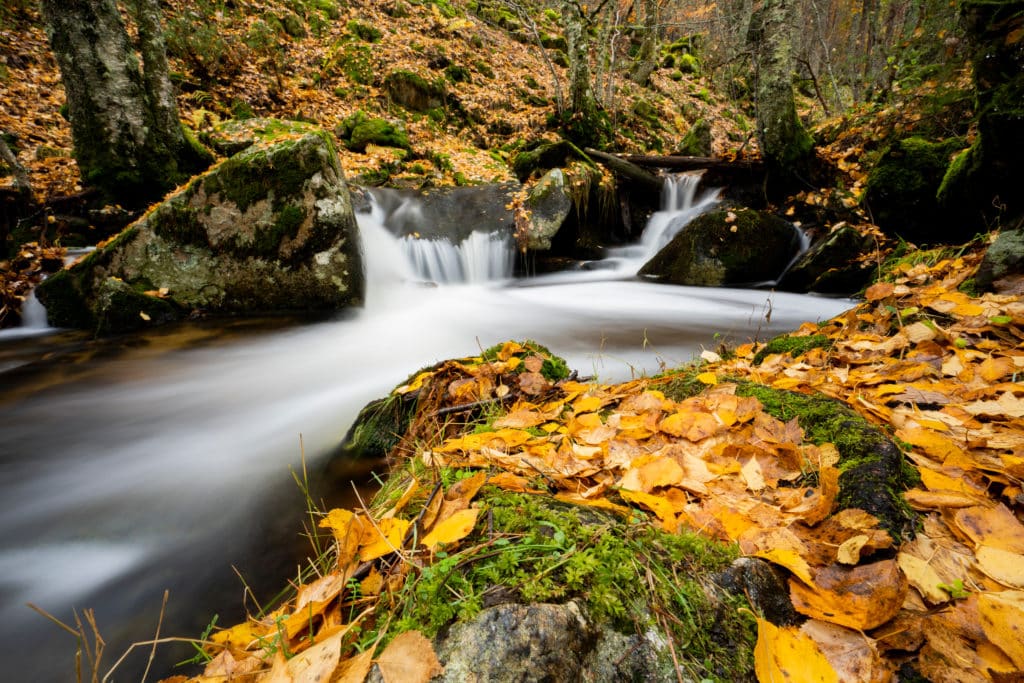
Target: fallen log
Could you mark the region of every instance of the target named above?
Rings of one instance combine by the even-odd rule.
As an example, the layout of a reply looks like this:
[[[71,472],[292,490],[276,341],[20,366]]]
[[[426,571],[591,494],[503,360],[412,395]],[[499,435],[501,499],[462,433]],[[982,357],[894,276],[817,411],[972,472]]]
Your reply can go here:
[[[641,167],[653,167],[680,171],[705,169],[728,172],[732,171],[741,172],[758,172],[763,170],[763,163],[759,160],[730,160],[713,157],[705,157],[662,155],[622,155],[619,159]]]
[[[625,160],[621,157],[589,148],[585,148],[585,153],[589,156],[605,165],[616,174],[628,179],[658,195],[663,187],[663,180],[636,164]]]

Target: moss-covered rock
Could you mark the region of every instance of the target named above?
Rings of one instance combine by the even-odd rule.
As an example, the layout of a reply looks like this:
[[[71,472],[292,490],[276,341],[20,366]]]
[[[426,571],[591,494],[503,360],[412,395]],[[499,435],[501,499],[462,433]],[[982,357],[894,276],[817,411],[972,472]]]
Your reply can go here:
[[[683,139],[680,143],[676,153],[685,156],[710,156],[712,152],[712,131],[710,123],[705,119],[701,118],[693,124],[687,132]]]
[[[551,497],[511,493],[485,486],[476,500],[489,519],[486,531],[466,540],[461,550],[405,584],[396,606],[390,608],[393,632],[416,629],[434,638],[446,681],[590,680],[595,681],[670,680],[680,668],[699,678],[734,681],[752,680],[754,624],[742,596],[725,590],[713,581],[736,557],[736,548],[689,533],[670,534],[616,514],[559,502]],[[496,553],[486,539],[508,539]]]
[[[565,140],[554,142],[543,140],[530,142],[512,158],[512,168],[520,180],[525,180],[538,171],[544,171],[563,166],[577,151],[572,144]]]
[[[551,249],[553,239],[561,228],[574,204],[566,191],[566,176],[562,170],[556,168],[545,174],[530,190],[525,203],[529,217],[525,236],[521,241],[528,250],[545,251]]]
[[[958,138],[939,142],[931,142],[916,136],[896,141],[887,149],[869,174],[866,183],[865,199],[875,221],[882,230],[916,243],[936,243],[947,239],[957,230],[957,226],[950,225],[940,210],[936,195],[952,156],[964,145]]]
[[[360,110],[344,120],[335,130],[336,135],[353,151],[364,152],[369,144],[411,150],[409,138],[404,129],[383,119],[370,117],[364,112]]]
[[[250,116],[222,121],[214,125],[212,129],[203,133],[202,141],[217,153],[223,156],[232,156],[260,141],[270,142],[279,137],[287,135],[315,133],[321,131],[319,127],[309,123],[270,118],[259,118]]]
[[[795,228],[787,221],[767,213],[745,208],[712,211],[699,216],[679,231],[670,242],[640,269],[639,275],[661,282],[683,285],[706,286],[717,286],[754,283],[776,279],[797,252],[799,241]]]
[[[984,258],[978,269],[975,279],[976,285],[983,290],[987,290],[999,285],[1000,281],[1024,273],[1024,227],[1013,230],[1005,230],[999,233],[994,241],[987,250]]]
[[[444,109],[448,98],[444,80],[429,80],[413,72],[406,70],[394,70],[384,78],[384,88],[391,99],[401,106],[412,111],[421,112],[427,112],[434,109]]]
[[[330,311],[362,302],[363,276],[355,220],[340,164],[328,134],[320,130],[301,134],[283,128],[268,139],[260,140],[187,184],[110,242],[76,265],[43,283],[37,293],[48,309],[50,323],[58,326],[85,327],[104,333],[161,323],[185,313],[248,314],[282,311]],[[143,293],[153,290],[163,292],[158,298]]]
[[[875,249],[874,239],[848,225],[842,225],[833,230],[810,247],[785,274],[778,284],[780,289],[797,292],[814,292],[829,294],[851,295],[861,290],[877,272],[869,259],[858,257],[867,255]]]
[[[902,497],[903,492],[919,482],[915,468],[907,463],[901,450],[882,432],[841,402],[822,395],[805,395],[744,382],[737,389],[737,395],[758,397],[766,412],[783,421],[797,419],[805,434],[805,439],[815,444],[832,443],[839,452],[839,493],[836,501],[838,509],[859,508],[879,518],[880,524],[896,541],[913,536],[918,517]]]

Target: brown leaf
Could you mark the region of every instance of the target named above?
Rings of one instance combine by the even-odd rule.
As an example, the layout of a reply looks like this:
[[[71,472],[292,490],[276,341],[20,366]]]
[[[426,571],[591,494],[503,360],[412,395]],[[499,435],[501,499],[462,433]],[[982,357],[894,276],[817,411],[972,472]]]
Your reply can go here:
[[[865,630],[881,625],[893,617],[901,607],[908,588],[906,579],[900,571],[895,560],[884,560],[879,562],[853,567],[833,565],[815,572],[813,584],[809,585],[791,580],[790,587],[794,607],[802,614],[850,628]]]
[[[407,631],[396,636],[376,660],[384,683],[427,683],[432,677],[443,673],[444,669],[438,660],[431,642],[418,631]]]

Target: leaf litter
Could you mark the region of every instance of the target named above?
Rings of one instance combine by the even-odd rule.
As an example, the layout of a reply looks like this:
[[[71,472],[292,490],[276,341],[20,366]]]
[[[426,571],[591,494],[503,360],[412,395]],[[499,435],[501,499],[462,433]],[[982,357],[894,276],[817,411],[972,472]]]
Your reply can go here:
[[[738,545],[743,554],[768,560],[788,573],[790,597],[804,623],[780,627],[759,616],[755,668],[760,681],[888,681],[909,660],[930,680],[1000,681],[1024,668],[1024,523],[1024,412],[1023,305],[1015,295],[967,295],[957,289],[978,264],[979,253],[956,258],[899,269],[894,282],[872,286],[861,304],[821,325],[805,324],[794,335],[826,334],[831,344],[795,354],[770,354],[755,364],[756,342],[740,346],[727,358],[705,353],[698,368],[701,394],[674,401],[662,390],[675,375],[607,384],[542,375],[544,355],[530,346],[508,341],[494,356],[445,361],[395,391],[420,393],[419,409],[396,451],[427,465],[388,510],[330,510],[319,522],[335,539],[330,571],[296,588],[295,597],[271,613],[215,634],[206,671],[192,681],[222,680],[226,672],[244,681],[362,680],[375,661],[386,680],[426,680],[443,670],[428,639],[417,631],[401,635],[381,650],[356,648],[355,627],[415,573],[465,544],[485,516],[475,497],[484,484],[634,514],[639,510],[666,532],[689,530]],[[903,496],[921,518],[913,537],[893,538],[869,512],[838,505],[840,464],[834,444],[811,444],[797,420],[782,421],[767,413],[757,398],[737,394],[738,380],[838,399],[896,439],[921,480]],[[483,427],[438,427],[446,406],[489,404],[500,410]],[[472,471],[468,477],[445,488],[435,475],[447,467]]]

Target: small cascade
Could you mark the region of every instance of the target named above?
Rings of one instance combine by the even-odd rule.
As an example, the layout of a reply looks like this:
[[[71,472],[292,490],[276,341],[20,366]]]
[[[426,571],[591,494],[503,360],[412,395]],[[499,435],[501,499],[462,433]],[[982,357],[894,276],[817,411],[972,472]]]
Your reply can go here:
[[[510,238],[498,234],[477,231],[456,245],[444,239],[426,239],[407,236],[401,240],[402,250],[418,277],[439,284],[451,284],[466,283],[475,284],[507,280],[512,274],[514,255]]]
[[[42,330],[49,329],[47,322],[47,313],[45,308],[36,296],[34,288],[26,298],[22,306],[21,315],[21,328],[25,330]]]
[[[651,257],[667,244],[686,224],[718,202],[718,190],[703,193],[699,198],[697,193],[701,177],[701,173],[686,173],[667,176],[662,195],[662,209],[652,215],[643,233],[640,244],[644,247],[646,256]]]
[[[718,188],[698,194],[701,172],[692,172],[667,176],[663,187],[660,210],[651,215],[638,243],[608,250],[608,262],[616,272],[634,274],[692,220],[712,207],[719,201]]]

